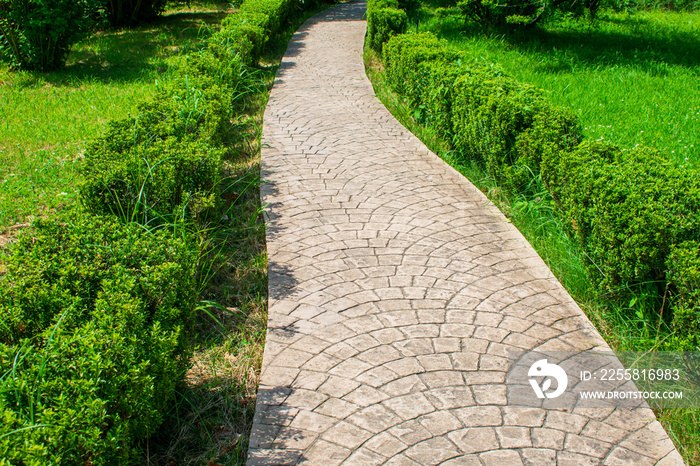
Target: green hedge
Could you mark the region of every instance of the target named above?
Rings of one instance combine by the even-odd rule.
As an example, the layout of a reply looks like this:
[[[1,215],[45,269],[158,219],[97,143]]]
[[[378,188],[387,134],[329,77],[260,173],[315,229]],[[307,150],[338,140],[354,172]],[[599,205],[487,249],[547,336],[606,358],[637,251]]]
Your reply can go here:
[[[667,258],[668,280],[676,286],[676,295],[673,309],[674,313],[672,325],[677,331],[669,343],[670,347],[676,350],[691,351],[697,351],[700,346],[700,241],[692,240],[671,247],[671,252]]]
[[[39,221],[10,248],[9,255],[2,260],[8,272],[0,278],[0,416],[0,457],[13,464],[125,464],[134,457],[136,445],[157,428],[189,363],[189,339],[193,326],[193,311],[197,298],[194,283],[194,257],[183,241],[162,232],[151,235],[135,224],[125,225],[111,218],[84,216],[64,220]]]
[[[223,150],[214,148],[202,142],[182,142],[173,138],[147,145],[140,145],[124,153],[92,150],[86,158],[84,172],[89,175],[81,189],[86,205],[92,212],[112,214],[144,224],[152,224],[174,221],[173,213],[177,218],[202,216],[215,211],[220,202],[222,161]]]
[[[207,48],[184,59],[176,73],[177,78],[160,87],[153,98],[138,105],[138,115],[111,122],[105,135],[93,142],[86,152],[83,173],[84,181],[80,189],[83,204],[93,213],[113,213],[126,219],[147,223],[185,214],[191,217],[204,212],[212,212],[219,203],[221,192],[221,160],[236,137],[236,112],[256,81],[252,76],[251,65],[256,64],[269,38],[280,30],[287,18],[300,5],[294,0],[250,0],[243,3],[238,12],[224,19],[221,30],[210,38]]]
[[[560,206],[563,216],[591,260],[596,271],[591,274],[604,290],[613,292],[626,285],[638,283],[655,283],[662,294],[667,282],[667,263],[672,250],[676,245],[700,238],[700,179],[696,171],[677,168],[655,150],[640,146],[627,151],[603,142],[586,141],[574,150],[543,162],[543,179]]]
[[[408,24],[408,17],[405,11],[399,8],[399,2],[396,0],[369,0],[367,10],[367,31],[366,40],[368,45],[375,50],[381,52],[384,44],[392,37],[406,32]]]
[[[384,53],[387,82],[397,92],[407,97],[409,104],[421,112],[425,123],[436,129],[438,133],[449,140],[458,154],[465,159],[479,161],[497,179],[515,191],[524,190],[538,173],[542,153],[572,149],[581,139],[581,130],[575,118],[567,110],[553,107],[532,87],[518,82],[497,69],[469,62],[458,52],[450,49],[446,42],[428,33],[418,34],[407,34],[393,38],[386,44]]]

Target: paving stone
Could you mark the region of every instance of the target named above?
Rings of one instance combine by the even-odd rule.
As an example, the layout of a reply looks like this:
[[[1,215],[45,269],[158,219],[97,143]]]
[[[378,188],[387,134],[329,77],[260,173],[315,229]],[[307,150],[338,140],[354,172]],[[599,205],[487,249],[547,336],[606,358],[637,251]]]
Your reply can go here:
[[[361,385],[359,382],[353,381],[340,377],[331,375],[317,390],[319,392],[324,394],[341,398]]]
[[[450,370],[444,370],[442,371],[433,371],[424,373],[419,376],[425,385],[430,389],[435,388],[451,386],[459,386],[463,389],[463,379],[461,373]]]
[[[502,425],[503,421],[502,413],[500,408],[495,406],[470,406],[452,411],[463,424],[465,427],[498,426]]]
[[[413,393],[402,396],[400,396],[387,399],[383,404],[405,420],[413,419],[423,414],[426,414],[435,410],[435,407],[431,404],[423,393]]]
[[[384,431],[394,426],[403,422],[401,418],[380,404],[376,404],[363,409],[346,419],[350,422],[366,430],[376,434]]]
[[[452,459],[446,461],[440,464],[442,466],[483,466],[483,464],[479,458],[479,456],[475,454],[476,455],[462,455]]]
[[[490,427],[474,427],[448,433],[448,438],[458,446],[461,451],[468,454],[494,450],[499,450],[499,445],[496,436],[494,428]]]
[[[638,465],[642,466],[647,465],[657,464],[657,462],[648,457],[639,454],[621,447],[616,447],[606,459],[606,464],[613,466],[619,466]]]
[[[387,432],[381,432],[374,436],[364,444],[365,447],[375,452],[380,452],[388,457],[392,457],[396,455],[407,448],[408,448],[408,445],[397,438],[393,435]]]
[[[503,407],[504,419],[504,425],[511,426],[542,427],[546,413],[545,409],[537,408],[515,407]]]
[[[315,412],[321,414],[339,419],[343,419],[355,412],[359,410],[359,406],[353,403],[337,398],[330,398],[315,409]]]
[[[383,464],[387,461],[387,457],[381,455],[366,448],[361,448],[350,455],[343,463],[349,466],[378,466]]]
[[[471,392],[468,387],[460,386],[450,386],[452,387],[447,387],[432,389],[424,392],[425,395],[435,408],[440,410],[460,408],[466,406],[470,406],[474,404],[474,399]]]
[[[381,402],[389,398],[386,394],[366,385],[361,385],[357,388],[343,397],[346,400],[352,402],[360,406],[365,407]]]
[[[372,433],[356,426],[348,422],[340,421],[331,427],[327,428],[321,436],[322,439],[342,446],[354,450],[365,441],[372,436]]]
[[[532,447],[532,441],[530,437],[530,429],[523,427],[506,426],[502,427],[497,427],[495,430],[501,447],[505,449],[520,448],[525,448]]]
[[[285,402],[286,406],[303,409],[310,410],[314,409],[328,398],[328,396],[318,392],[309,390],[299,389],[294,389],[286,399]]]
[[[531,437],[533,441],[533,446],[536,448],[544,448],[558,451],[563,449],[566,435],[566,432],[560,430],[548,428],[536,428],[531,430]]]
[[[497,451],[490,451],[479,455],[479,457],[485,466],[496,466],[509,465],[516,466],[524,464],[518,452],[511,450],[499,450]]]
[[[429,438],[433,437],[431,433],[416,420],[410,420],[394,427],[387,431],[407,445],[412,445]]]
[[[352,453],[352,450],[333,443],[328,442],[324,440],[317,440],[310,448],[305,451],[303,456],[298,464],[309,464],[307,465],[319,464],[319,459],[323,458],[323,466],[333,466],[342,464],[345,459]],[[276,463],[267,463],[271,465]]]
[[[437,411],[423,416],[418,419],[419,423],[427,429],[433,436],[441,436],[449,432],[461,429],[463,425],[454,414],[448,411]]]
[[[404,451],[404,455],[414,460],[422,465],[436,465],[441,463],[460,454],[459,450],[449,441],[445,438],[441,437],[434,437],[417,444]]]
[[[402,454],[400,454],[388,460],[385,464],[385,466],[422,466],[421,464],[407,457]]]
[[[323,373],[312,371],[308,371],[302,370],[297,376],[294,382],[294,385],[299,388],[310,390],[315,390],[319,387],[327,380],[329,376],[327,373]]]
[[[604,441],[615,444],[619,443],[622,440],[629,435],[629,430],[616,428],[602,422],[590,419],[581,433],[582,436]]]
[[[449,356],[445,354],[430,354],[426,355],[420,355],[416,357],[417,360],[422,367],[427,371],[441,371],[452,370],[453,368],[452,362]],[[452,373],[457,374],[456,371]]]
[[[552,465],[556,464],[556,459],[557,451],[552,449],[536,448],[526,448],[521,451],[521,457],[525,466],[531,466]]]
[[[473,386],[472,389],[476,403],[480,405],[507,405],[507,400],[506,385],[479,385],[477,386]]]
[[[265,112],[262,135],[261,196],[266,209],[269,284],[268,331],[249,452],[248,464],[383,465],[553,463],[566,464],[650,462],[677,464],[679,455],[650,410],[576,410],[575,414],[549,409],[519,408],[507,404],[508,351],[515,349],[606,350],[605,342],[524,238],[483,194],[400,125],[378,101],[364,71],[363,46],[366,30],[364,0],[338,5],[308,20],[293,37],[281,64]]]
[[[545,427],[565,432],[577,434],[581,432],[588,421],[588,419],[580,415],[559,411],[549,411],[547,414],[544,426]]]
[[[422,393],[427,391],[427,387],[416,374],[399,378],[380,388],[382,392],[390,396],[399,396],[411,393]]]
[[[600,466],[601,462],[600,458],[592,457],[580,454],[564,451],[558,451],[557,454],[557,466]]]
[[[290,424],[291,430],[303,430],[318,433],[326,431],[338,421],[335,417],[328,416],[314,412],[303,410],[301,410],[294,418]]]

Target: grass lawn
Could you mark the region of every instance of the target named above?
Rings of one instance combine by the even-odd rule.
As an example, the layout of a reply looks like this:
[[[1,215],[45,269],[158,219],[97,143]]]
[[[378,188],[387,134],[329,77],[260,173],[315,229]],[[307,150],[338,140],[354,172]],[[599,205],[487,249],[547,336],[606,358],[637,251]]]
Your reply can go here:
[[[448,40],[477,61],[497,64],[513,77],[541,88],[552,103],[571,108],[583,124],[585,136],[592,139],[604,139],[628,148],[638,144],[653,146],[678,163],[700,164],[700,89],[697,84],[700,77],[700,14],[693,12],[641,11],[635,14],[606,11],[600,13],[597,20],[565,18],[550,22],[540,29],[527,31],[511,36],[493,34],[488,35],[466,26],[456,11],[438,16],[430,9],[422,9],[417,27],[421,31],[431,31]]]
[[[200,46],[224,16],[228,6],[220,3],[195,2],[190,7],[174,4],[158,22],[131,29],[99,32],[74,47],[64,70],[48,73],[11,71],[0,62],[0,230],[47,211],[76,201],[75,189],[81,155],[90,139],[102,133],[107,121],[125,116],[135,110],[135,105],[154,92],[157,80],[167,80],[170,64],[181,54]]]

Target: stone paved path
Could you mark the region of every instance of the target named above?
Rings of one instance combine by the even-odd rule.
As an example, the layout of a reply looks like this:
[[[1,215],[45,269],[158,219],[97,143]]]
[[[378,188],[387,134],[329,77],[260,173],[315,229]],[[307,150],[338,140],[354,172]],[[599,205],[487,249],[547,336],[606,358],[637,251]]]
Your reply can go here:
[[[567,411],[509,407],[506,403],[506,358],[508,349],[581,349],[608,348],[581,311],[523,237],[473,185],[441,161],[390,115],[377,99],[363,69],[362,50],[365,31],[364,2],[339,5],[309,20],[295,35],[284,58],[265,113],[263,136],[263,196],[269,216],[267,236],[270,287],[268,332],[248,464],[388,465],[647,464],[683,464],[680,456],[650,410],[595,409]]]

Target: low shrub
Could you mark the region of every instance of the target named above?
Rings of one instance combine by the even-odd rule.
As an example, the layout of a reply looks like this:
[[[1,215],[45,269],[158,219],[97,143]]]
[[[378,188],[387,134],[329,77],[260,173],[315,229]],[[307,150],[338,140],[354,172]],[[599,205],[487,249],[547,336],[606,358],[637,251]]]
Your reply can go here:
[[[163,232],[152,234],[135,224],[125,225],[113,219],[87,216],[75,216],[62,220],[39,221],[13,245],[3,261],[8,272],[0,278],[0,404],[0,456],[13,464],[124,464],[133,458],[135,446],[156,429],[188,364],[196,291],[194,284],[194,257],[183,241]]]
[[[462,54],[449,48],[446,42],[428,33],[418,34],[407,34],[393,38],[386,44],[384,54],[387,82],[398,93],[407,97],[409,105],[418,110],[425,122],[433,127],[450,141],[453,147],[462,158],[479,162],[498,180],[515,192],[525,190],[537,176],[543,152],[570,150],[581,141],[581,129],[575,117],[568,110],[552,107],[534,87],[517,82],[496,68],[464,61]]]
[[[678,168],[653,149],[640,146],[626,152],[611,144],[597,141],[586,141],[575,150],[544,161],[542,165],[542,178],[558,203],[567,223],[592,262],[590,269],[592,277],[603,289],[617,294],[626,287],[644,284],[654,284],[662,295],[665,289],[667,265],[673,246],[700,238],[700,178],[695,170]],[[685,272],[675,269],[674,275],[685,276]]]
[[[540,0],[536,1],[528,0],[466,0],[458,2],[458,6],[467,21],[473,21],[478,23],[483,26],[490,28],[504,28],[502,27],[514,28],[528,26],[535,24],[545,13],[552,2],[547,0]]]
[[[0,57],[9,62],[13,67],[22,69],[48,71],[63,67],[73,45],[90,34],[97,22],[101,5],[99,0],[0,0]]]
[[[523,191],[538,174],[541,151],[547,146],[549,150],[564,150],[572,148],[581,138],[581,130],[576,120],[568,111],[552,107],[534,87],[520,83],[494,69],[482,67],[470,69],[455,81],[453,93],[454,97],[452,108],[454,136],[453,141],[455,149],[464,157],[482,162],[492,176],[514,192]]]
[[[220,199],[222,161],[223,149],[216,149],[202,142],[184,142],[171,138],[149,144],[140,144],[123,153],[106,150],[91,150],[86,156],[83,171],[85,180],[80,189],[81,196],[89,211],[100,214],[111,214],[144,224],[151,224],[172,221],[172,216],[200,217],[215,211]]]
[[[560,214],[590,261],[588,272],[594,282],[607,296],[628,301],[633,294],[651,298],[653,305],[672,307],[674,316],[665,316],[676,330],[668,340],[670,349],[696,349],[700,328],[700,274],[700,175],[695,169],[675,166],[656,150],[638,146],[628,151],[600,141],[582,141],[581,125],[571,111],[550,105],[536,88],[513,80],[495,67],[466,61],[461,54],[450,49],[447,43],[428,33],[402,35],[391,38],[382,48],[387,84],[404,97],[418,119],[444,137],[459,157],[481,163],[508,193],[527,196],[531,189],[546,189],[555,200]]]
[[[436,129],[439,135],[451,141],[454,134],[452,126],[452,110],[454,81],[465,72],[465,67],[461,67],[462,54],[447,48],[445,41],[427,33],[421,34],[405,34],[392,39],[384,48],[384,58],[387,81],[392,88],[407,98],[410,106],[417,110],[417,118],[423,123]]]
[[[131,26],[143,21],[151,21],[159,16],[165,9],[167,0],[103,0],[105,4],[105,8],[110,26],[117,27]]]
[[[408,26],[408,17],[405,11],[399,8],[399,4],[397,0],[369,0],[367,10],[367,27],[366,40],[369,47],[381,53],[384,45],[391,37],[405,33]]]
[[[238,13],[225,19],[221,36],[232,35],[243,39],[243,45],[247,39],[252,46],[248,55],[242,54],[243,61],[253,65],[257,63],[270,37],[278,32],[299,6],[299,2],[295,0],[248,0],[243,2]]]
[[[673,317],[672,326],[675,332],[669,343],[670,349],[678,351],[700,351],[700,241],[694,240],[671,246],[671,251],[667,259],[668,281],[674,285],[675,293],[673,307]]]

